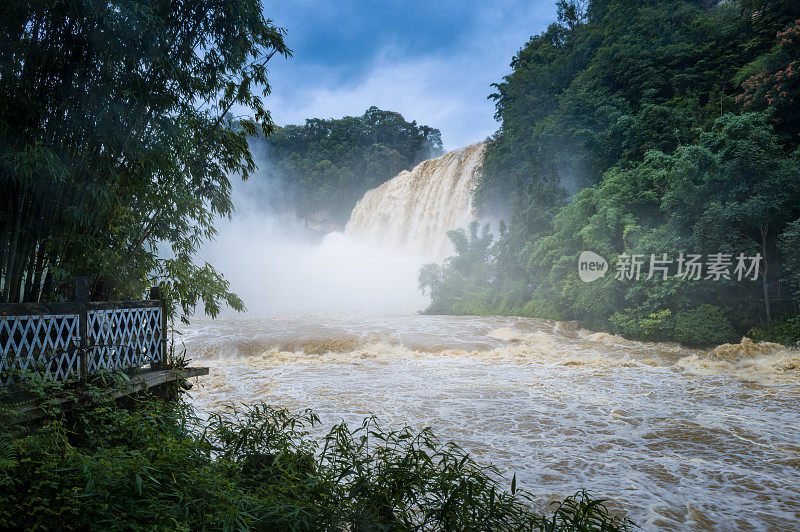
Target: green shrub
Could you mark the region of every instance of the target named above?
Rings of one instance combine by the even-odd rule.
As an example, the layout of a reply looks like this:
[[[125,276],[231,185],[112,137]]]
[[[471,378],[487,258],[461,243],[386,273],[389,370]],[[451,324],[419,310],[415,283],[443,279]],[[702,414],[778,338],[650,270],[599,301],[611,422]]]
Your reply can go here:
[[[736,340],[736,333],[730,321],[726,316],[724,309],[708,304],[703,304],[696,308],[680,311],[674,315],[672,320],[673,332],[673,339],[681,344],[700,346],[720,344]]]
[[[528,317],[548,319],[559,320],[564,320],[565,318],[564,314],[558,307],[555,301],[549,299],[535,298],[525,304],[516,314]]]
[[[735,340],[736,336],[734,329],[724,310],[713,305],[703,304],[696,308],[683,310],[674,313],[667,309],[641,316],[635,311],[629,309],[623,312],[616,312],[609,319],[612,331],[629,339],[648,341],[672,341],[691,346],[704,346],[721,344]]]
[[[516,478],[507,492],[495,480],[498,471],[477,464],[455,444],[441,444],[429,430],[384,430],[373,417],[354,430],[341,423],[320,440],[311,438],[306,430],[319,422],[311,411],[296,415],[264,405],[212,415],[206,422],[197,418],[190,407],[146,401],[129,410],[107,404],[82,413],[75,419],[51,418],[38,427],[7,427],[0,434],[0,529],[200,530],[205,529],[315,530],[628,530],[632,523],[610,515],[601,502],[582,492],[560,503],[550,517],[531,512],[530,495],[516,488]]]
[[[800,341],[800,316],[778,319],[768,322],[764,320],[746,334],[756,341],[766,341],[778,343],[788,346],[796,346]]]
[[[642,316],[638,315],[635,311],[628,309],[626,311],[614,313],[609,319],[611,326],[613,332],[629,339],[648,341],[659,341],[667,339],[673,331],[673,325],[671,321],[672,314],[670,310],[663,310]]]

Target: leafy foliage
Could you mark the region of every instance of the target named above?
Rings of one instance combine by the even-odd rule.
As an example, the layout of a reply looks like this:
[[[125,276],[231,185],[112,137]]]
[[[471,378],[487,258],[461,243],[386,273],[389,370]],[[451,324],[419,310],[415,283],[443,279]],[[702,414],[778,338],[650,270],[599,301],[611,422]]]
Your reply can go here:
[[[509,220],[484,258],[461,252],[438,269],[426,265],[419,280],[433,298],[428,311],[515,314],[582,320],[586,325],[648,340],[675,340],[690,344],[714,344],[747,332],[757,320],[797,314],[800,298],[797,256],[797,221],[800,216],[800,124],[795,120],[794,65],[800,7],[796,2],[754,0],[713,5],[700,1],[631,2],[620,0],[558,3],[559,21],[529,41],[510,63],[514,71],[497,84],[494,99],[502,127],[489,143],[474,202],[479,211]],[[661,257],[665,253],[674,260],[682,253],[762,255],[759,280],[656,278],[635,280],[615,280],[616,258],[623,254]],[[590,284],[578,280],[577,259],[583,250],[591,250],[610,260],[610,273]]]
[[[366,191],[383,183],[403,170],[410,170],[419,162],[440,155],[442,151],[441,133],[437,129],[407,121],[398,113],[382,110],[372,106],[360,117],[349,116],[339,119],[308,119],[303,126],[291,125],[277,129],[273,136],[257,139],[257,149],[265,149],[272,175],[288,193],[292,206],[299,216],[314,223],[327,222],[341,227],[345,224],[354,206]]]
[[[762,321],[754,326],[748,333],[750,337],[757,341],[765,340],[779,343],[788,346],[796,347],[800,345],[800,316],[787,317],[789,318],[769,321],[771,322]]]
[[[739,78],[747,77],[742,83],[743,92],[737,95],[736,99],[745,109],[766,110],[771,111],[779,128],[787,135],[790,142],[797,143],[800,124],[800,68],[800,19],[798,19],[776,34],[778,42],[770,52],[759,57],[741,72]]]
[[[386,430],[372,417],[353,430],[341,423],[318,442],[307,431],[320,422],[311,411],[296,415],[263,405],[211,415],[206,422],[199,420],[188,405],[145,401],[128,410],[108,404],[80,413],[75,421],[52,417],[41,427],[7,428],[0,436],[0,524],[3,528],[116,529],[134,530],[169,529],[350,530],[631,530],[629,520],[612,515],[602,503],[582,492],[557,504],[552,515],[542,516],[530,511],[530,495],[517,488],[515,477],[508,492],[499,487],[494,469],[481,467],[456,445],[440,443],[429,430]]]
[[[734,330],[723,309],[707,304],[703,304],[698,307],[682,310],[673,315],[671,310],[667,309],[652,313],[645,316],[630,310],[614,313],[609,319],[613,332],[628,337],[651,341],[662,341],[671,340],[688,345],[698,345],[721,344],[735,340]]]

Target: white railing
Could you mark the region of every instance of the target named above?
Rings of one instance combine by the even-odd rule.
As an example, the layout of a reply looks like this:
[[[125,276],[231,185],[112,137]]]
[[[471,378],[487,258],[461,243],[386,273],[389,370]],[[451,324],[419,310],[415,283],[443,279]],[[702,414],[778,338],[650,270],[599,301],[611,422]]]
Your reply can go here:
[[[57,380],[66,381],[84,378],[91,374],[122,369],[139,368],[148,365],[154,368],[163,363],[166,351],[166,313],[161,299],[138,301],[51,303],[37,304],[0,304],[0,386],[6,386],[25,373],[31,372]]]

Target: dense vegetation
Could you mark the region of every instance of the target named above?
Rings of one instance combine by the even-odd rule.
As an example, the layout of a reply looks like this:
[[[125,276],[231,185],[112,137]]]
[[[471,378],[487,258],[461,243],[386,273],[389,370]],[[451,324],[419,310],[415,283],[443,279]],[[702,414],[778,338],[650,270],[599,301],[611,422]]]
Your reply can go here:
[[[0,160],[0,301],[45,301],[68,297],[70,282],[75,276],[91,276],[94,299],[142,297],[153,284],[163,284],[166,294],[187,313],[202,299],[208,312],[214,315],[223,301],[241,309],[241,302],[211,265],[195,265],[191,259],[198,246],[215,232],[213,224],[218,216],[232,213],[229,175],[247,176],[255,169],[246,139],[274,127],[257,91],[268,93],[267,62],[276,54],[290,56],[282,30],[264,18],[259,0],[234,0],[185,2],[128,0],[111,2],[61,0],[51,1],[9,0],[0,7]],[[233,121],[230,110],[246,108],[253,117]]]
[[[502,126],[489,143],[474,203],[482,213],[507,220],[492,233],[477,226],[450,233],[458,256],[440,265],[426,265],[420,273],[420,287],[432,295],[431,313],[512,314],[582,320],[586,325],[649,341],[671,339],[690,344],[708,344],[731,340],[755,327],[761,336],[789,342],[800,340],[796,317],[800,300],[800,75],[800,4],[792,0],[736,0],[724,3],[701,0],[596,0],[582,2],[558,1],[559,20],[533,39],[512,60],[512,71],[492,94]],[[647,279],[650,254],[660,258],[666,253],[675,263],[681,254],[729,254],[731,279],[677,277],[674,263],[666,280],[660,275]],[[609,261],[609,272],[590,284],[578,279],[578,256],[584,250],[594,251]],[[762,256],[757,280],[738,280],[734,269],[737,255]],[[623,255],[645,257],[641,280],[615,278]]]
[[[509,492],[498,486],[493,469],[481,467],[455,445],[440,443],[430,431],[386,431],[371,417],[355,430],[339,424],[319,441],[306,433],[318,420],[310,411],[297,415],[263,405],[214,415],[202,422],[187,405],[146,400],[125,409],[109,403],[68,418],[56,412],[37,427],[5,425],[0,434],[0,525],[3,529],[116,530],[351,530],[356,531],[401,530],[631,530],[629,521],[610,515],[601,502],[582,492],[561,502],[546,518],[531,511],[529,496],[512,482]]]
[[[356,203],[366,191],[383,183],[403,170],[409,170],[421,161],[440,155],[442,151],[441,133],[437,129],[407,121],[398,113],[370,107],[361,117],[346,116],[340,119],[308,119],[303,126],[289,125],[278,129],[268,137],[254,140],[266,153],[268,176],[279,184],[289,199],[289,206],[302,218],[310,222],[336,225],[343,227]]]

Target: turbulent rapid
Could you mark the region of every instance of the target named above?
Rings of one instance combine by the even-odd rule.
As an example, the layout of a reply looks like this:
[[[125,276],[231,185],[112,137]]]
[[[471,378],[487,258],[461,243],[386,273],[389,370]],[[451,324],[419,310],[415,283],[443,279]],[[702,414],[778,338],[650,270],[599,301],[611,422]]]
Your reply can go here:
[[[793,529],[800,518],[800,424],[796,421],[800,398],[800,354],[777,345],[735,344],[711,350],[693,350],[670,344],[632,342],[615,336],[583,330],[573,323],[507,317],[461,317],[356,314],[332,316],[314,315],[198,321],[184,331],[183,337],[192,363],[210,366],[210,376],[200,378],[191,392],[191,401],[204,413],[232,404],[264,402],[297,410],[313,408],[327,427],[343,419],[355,424],[372,412],[392,426],[433,427],[441,439],[457,441],[481,463],[495,463],[507,482],[515,472],[519,483],[535,494],[541,506],[585,487],[596,496],[609,498],[611,507],[624,512],[646,529],[676,530]]]
[[[368,191],[355,207],[344,232],[388,246],[403,249],[423,256],[442,259],[452,250],[445,232],[467,225],[473,217],[470,206],[471,194],[481,164],[485,148],[482,142],[447,153],[441,157],[422,162],[411,171],[405,171],[375,189]]]

